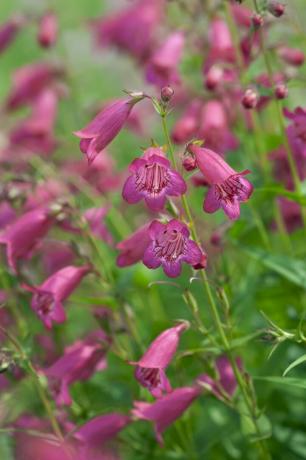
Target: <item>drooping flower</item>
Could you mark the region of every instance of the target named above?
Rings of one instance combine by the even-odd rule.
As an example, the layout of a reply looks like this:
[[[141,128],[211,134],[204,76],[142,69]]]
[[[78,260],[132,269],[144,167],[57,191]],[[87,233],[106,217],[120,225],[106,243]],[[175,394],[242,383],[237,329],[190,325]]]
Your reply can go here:
[[[161,333],[151,344],[140,360],[136,362],[131,362],[129,363],[136,366],[135,372],[135,376],[139,383],[150,391],[153,396],[157,398],[171,391],[171,385],[166,376],[165,371],[173,357],[177,349],[181,335],[188,327],[188,323],[182,322],[176,326],[168,329]]]
[[[153,54],[147,63],[146,72],[146,77],[148,81],[161,87],[168,85],[177,84],[181,81],[178,72],[178,65],[182,55],[185,40],[183,32],[173,32],[166,40]]]
[[[84,128],[73,133],[78,137],[81,138],[80,145],[80,149],[87,157],[89,164],[93,162],[97,155],[115,138],[122,128],[128,117],[134,105],[144,98],[142,94],[138,96],[115,100],[109,104]]]
[[[103,46],[114,45],[121,50],[126,51],[130,53],[139,60],[142,61],[147,58],[153,46],[154,40],[154,33],[156,28],[160,23],[163,13],[164,0],[139,0],[125,9],[98,20],[93,23],[93,29],[96,40],[99,46]]]
[[[247,170],[239,173],[233,169],[216,153],[211,150],[203,148],[194,144],[188,146],[188,150],[196,157],[198,167],[204,176],[209,186],[207,194],[205,198],[203,208],[205,212],[212,213],[222,208],[227,216],[233,220],[239,218],[240,214],[240,203],[248,200],[252,193],[253,189],[253,185],[242,176],[251,172]]]
[[[96,237],[104,241],[109,244],[111,244],[113,240],[111,234],[103,221],[107,213],[108,209],[107,207],[102,207],[98,208],[91,208],[85,211],[84,216],[87,221],[92,232]]]
[[[54,222],[54,217],[49,212],[47,208],[43,207],[35,209],[32,211],[27,212],[7,226],[0,236],[0,244],[5,244],[7,253],[8,264],[13,271],[17,273],[17,260],[27,258],[38,243],[47,233]]]
[[[170,425],[184,413],[201,392],[201,390],[195,386],[196,387],[185,387],[177,388],[170,393],[157,400],[153,403],[149,403],[140,401],[135,401],[132,413],[136,418],[152,421],[155,426],[155,432],[157,440],[161,445],[163,444],[162,433]]]
[[[167,196],[178,196],[184,194],[187,188],[184,180],[179,173],[171,168],[170,162],[165,156],[161,148],[151,147],[145,151],[143,157],[135,159],[131,164],[129,168],[131,175],[124,184],[122,196],[128,203],[133,204],[138,202],[143,198],[149,208],[154,211],[159,211],[164,208]]]
[[[296,67],[302,66],[305,60],[305,55],[303,51],[298,48],[291,48],[283,45],[283,46],[278,47],[277,52],[281,59],[282,59],[288,64],[294,66],[298,66]]]
[[[225,397],[232,398],[235,392],[237,387],[237,383],[234,371],[231,364],[229,360],[226,356],[220,356],[216,361],[215,365],[217,374],[217,376],[214,380],[210,375],[204,374],[198,377],[197,382],[203,385],[213,393],[218,399],[222,399]],[[236,361],[239,368],[242,369],[242,363],[240,358],[237,358]]]
[[[65,348],[63,355],[49,367],[43,371],[47,378],[52,392],[53,392],[58,405],[70,405],[72,402],[69,391],[69,386],[77,381],[83,381],[88,379],[97,371],[106,369],[106,354],[109,344],[109,339],[102,330],[91,332],[91,334],[83,340],[79,340]]]
[[[54,273],[40,285],[32,287],[33,286],[23,285],[23,287],[33,293],[31,304],[33,310],[49,330],[52,326],[53,322],[58,323],[64,322],[66,318],[63,303],[79,285],[84,276],[88,274],[91,270],[91,268],[88,264],[80,267],[72,266],[67,266]]]
[[[202,261],[202,252],[198,245],[194,241],[189,238],[190,232],[185,224],[175,219],[173,219],[165,224],[155,220],[151,224],[149,228],[149,234],[151,241],[144,253],[143,262],[148,268],[155,269],[162,265],[165,274],[170,277],[176,277],[180,275],[181,271],[181,264],[184,262],[191,265],[196,265]]]
[[[214,62],[218,61],[233,62],[235,61],[235,52],[231,36],[230,31],[225,21],[221,17],[216,17],[211,21],[209,31],[210,52],[208,60]]]
[[[129,416],[119,413],[114,412],[104,415],[98,416],[88,421],[77,429],[74,434],[74,437],[84,443],[90,445],[94,445],[97,447],[110,440],[116,436],[125,426],[131,422],[131,420]]]
[[[37,38],[39,43],[42,47],[47,48],[52,47],[55,43],[57,39],[58,29],[58,21],[57,17],[55,13],[50,11],[44,14],[40,20],[38,34]]]
[[[5,23],[0,25],[0,54],[5,51],[8,46],[13,42],[19,31],[24,22],[24,18],[20,16],[14,16],[6,22]]]
[[[151,240],[149,234],[149,228],[152,222],[149,222],[141,227],[127,238],[118,243],[116,247],[120,252],[116,262],[118,267],[124,267],[132,265],[142,260],[145,252]]]

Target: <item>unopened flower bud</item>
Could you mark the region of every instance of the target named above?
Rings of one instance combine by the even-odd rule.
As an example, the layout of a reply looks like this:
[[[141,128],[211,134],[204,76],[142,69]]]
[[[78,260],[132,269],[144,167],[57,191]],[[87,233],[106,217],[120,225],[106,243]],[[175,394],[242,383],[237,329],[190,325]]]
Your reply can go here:
[[[195,157],[191,155],[186,155],[183,160],[182,164],[185,170],[188,171],[192,171],[196,169],[197,167],[197,165]]]
[[[285,10],[285,5],[277,1],[273,0],[271,0],[268,4],[268,10],[273,16],[277,17],[277,18],[282,16],[284,14]]]
[[[245,92],[242,99],[242,105],[243,105],[245,109],[252,109],[256,107],[258,102],[258,93],[253,89],[248,88]]]
[[[254,13],[251,18],[252,24],[255,29],[258,29],[263,26],[264,22],[264,19],[262,15],[258,13]]]
[[[161,98],[163,102],[169,102],[173,96],[174,95],[174,91],[172,87],[170,86],[166,86],[161,89]]]
[[[282,83],[279,83],[275,88],[275,97],[280,100],[285,99],[288,95],[288,89],[286,85]]]
[[[208,71],[204,82],[205,86],[208,90],[214,90],[221,81],[223,77],[223,69],[217,66],[212,66]]]

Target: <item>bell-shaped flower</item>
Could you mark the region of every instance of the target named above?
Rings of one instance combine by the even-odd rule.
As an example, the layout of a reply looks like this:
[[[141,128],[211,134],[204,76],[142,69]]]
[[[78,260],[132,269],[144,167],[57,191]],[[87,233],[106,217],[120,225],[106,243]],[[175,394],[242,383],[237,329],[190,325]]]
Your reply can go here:
[[[157,440],[162,446],[163,443],[162,434],[168,426],[172,424],[176,420],[184,413],[201,392],[200,388],[195,386],[196,387],[183,387],[175,389],[175,390],[152,403],[137,401],[134,402],[134,408],[131,413],[137,418],[152,421],[155,426],[155,432]]]
[[[11,224],[6,227],[0,236],[0,244],[6,245],[6,248],[8,263],[11,269],[15,272],[17,272],[17,260],[27,258],[39,242],[48,232],[54,221],[54,217],[52,216],[47,208],[41,207],[25,213],[20,217],[15,220]]]
[[[23,285],[23,287],[33,293],[31,304],[33,310],[49,330],[52,326],[53,322],[57,323],[61,323],[65,321],[66,315],[64,310],[63,303],[79,285],[84,276],[88,274],[91,270],[91,268],[88,264],[80,267],[72,266],[67,266],[54,273],[40,285],[32,287],[33,286]]]
[[[160,211],[164,208],[167,196],[179,196],[185,193],[187,188],[184,180],[179,173],[171,168],[170,162],[165,156],[161,148],[151,147],[145,151],[143,157],[135,159],[132,163],[129,168],[131,175],[126,181],[123,188],[122,196],[128,203],[133,204],[139,202],[142,198],[152,211]]]
[[[88,445],[97,447],[109,441],[117,435],[125,426],[131,422],[130,417],[120,413],[114,412],[99,416],[98,416],[88,421],[84,424],[79,427],[74,433],[74,438],[75,438]]]
[[[151,240],[149,233],[149,228],[152,222],[149,222],[141,227],[128,237],[117,244],[116,247],[120,252],[117,258],[116,264],[120,267],[124,267],[132,265],[142,260],[145,252]]]
[[[251,172],[248,170],[238,173],[225,162],[220,155],[211,150],[192,144],[188,146],[189,152],[195,155],[198,167],[204,176],[209,186],[205,199],[203,207],[205,212],[212,213],[222,208],[227,216],[233,220],[239,218],[240,214],[240,203],[248,200],[252,193],[253,187],[251,183],[242,176]]]
[[[155,269],[162,265],[165,274],[170,277],[176,277],[180,275],[181,271],[181,264],[184,262],[193,266],[201,263],[203,254],[198,244],[189,238],[190,232],[185,224],[175,219],[173,219],[165,224],[155,220],[151,224],[149,228],[149,234],[151,241],[144,253],[143,262],[148,268]]]
[[[176,326],[168,329],[161,333],[151,344],[140,360],[136,362],[131,362],[129,363],[136,366],[135,372],[135,376],[139,383],[150,391],[153,396],[157,398],[171,391],[171,386],[166,376],[165,371],[177,350],[181,334],[188,328],[188,323],[182,322]]]
[[[80,144],[80,149],[87,157],[89,164],[93,162],[97,155],[102,152],[105,147],[114,139],[121,130],[129,115],[134,105],[138,102],[143,99],[144,95],[140,94],[134,97],[130,97],[113,101],[105,106],[99,114],[86,126],[82,129],[73,133],[81,139]]]

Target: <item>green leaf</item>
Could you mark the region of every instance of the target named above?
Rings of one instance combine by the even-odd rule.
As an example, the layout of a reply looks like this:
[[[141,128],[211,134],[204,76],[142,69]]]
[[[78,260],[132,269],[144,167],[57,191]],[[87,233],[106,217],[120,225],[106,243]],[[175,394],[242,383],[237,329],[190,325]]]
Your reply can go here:
[[[296,202],[302,205],[306,205],[306,195],[295,192],[289,191],[280,186],[274,185],[276,186],[265,187],[261,188],[257,188],[254,193],[263,193],[274,196],[283,196],[287,198],[292,201]]]
[[[254,380],[268,382],[272,384],[278,385],[289,386],[297,388],[305,389],[306,391],[306,383],[305,379],[294,378],[284,377],[267,376],[265,377],[253,377]]]
[[[304,362],[306,361],[306,354],[305,354],[298,358],[289,365],[286,369],[283,374],[283,376],[285,376],[294,368],[298,366]]]
[[[245,252],[251,257],[256,260],[260,262],[266,267],[272,270],[292,283],[305,289],[306,289],[306,269],[305,262],[300,260],[281,255],[275,254],[270,254],[270,253],[258,248],[244,248]]]

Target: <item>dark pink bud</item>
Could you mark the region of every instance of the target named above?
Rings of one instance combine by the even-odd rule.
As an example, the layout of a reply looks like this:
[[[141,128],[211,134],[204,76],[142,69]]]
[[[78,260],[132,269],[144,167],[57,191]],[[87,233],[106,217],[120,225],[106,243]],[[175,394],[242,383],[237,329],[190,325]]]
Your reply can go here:
[[[256,107],[259,99],[258,93],[253,89],[250,89],[250,88],[246,90],[242,98],[242,105],[243,105],[245,109],[252,109]]]
[[[163,443],[162,434],[165,429],[181,416],[188,408],[192,403],[200,394],[200,389],[196,387],[180,387],[182,388],[177,388],[170,393],[164,396],[153,403],[149,403],[140,401],[135,401],[132,413],[136,418],[152,421],[155,426],[155,432],[157,440],[162,446]]]
[[[224,72],[222,68],[216,65],[213,65],[207,72],[205,76],[205,81],[204,79],[205,87],[209,90],[213,90],[222,82],[223,78]]]
[[[161,90],[161,97],[162,101],[167,103],[168,102],[170,101],[174,94],[174,91],[172,87],[168,85],[168,86],[163,87]]]
[[[79,285],[84,276],[88,274],[91,270],[90,266],[86,265],[80,267],[68,266],[61,269],[54,273],[41,284],[41,285],[33,287],[25,285],[23,287],[33,293],[31,304],[32,308],[48,329],[52,327],[52,322],[60,323],[64,322],[66,318],[63,303]]]
[[[89,165],[93,162],[97,155],[102,152],[105,147],[114,139],[121,130],[135,104],[144,98],[144,94],[140,94],[134,97],[131,97],[114,101],[106,106],[86,127],[81,130],[74,132],[77,137],[81,138],[80,145],[80,149],[87,157]]]
[[[0,26],[0,54],[5,51],[5,50],[14,40],[24,21],[23,18],[16,16]]]
[[[286,85],[284,84],[278,84],[275,88],[275,96],[276,98],[281,100],[284,99],[288,96],[288,89]]]
[[[181,266],[183,262],[194,266],[201,262],[202,258],[202,252],[197,243],[189,238],[190,232],[185,224],[175,219],[173,219],[165,224],[155,220],[150,226],[149,231],[151,242],[145,251],[143,258],[143,262],[149,269],[155,269],[162,266],[165,274],[170,277],[176,277],[180,275],[182,267]]]
[[[195,170],[197,167],[197,165],[195,157],[189,154],[185,155],[184,154],[184,158],[182,164],[185,170],[189,172]]]
[[[253,187],[243,176],[251,171],[244,171],[240,174],[234,170],[223,160],[221,156],[211,150],[199,147],[192,143],[187,149],[196,157],[198,167],[208,182],[209,188],[204,203],[203,208],[205,212],[212,213],[216,211],[221,207],[227,216],[233,220],[239,218],[240,214],[240,202],[244,202],[248,200],[253,191]]]
[[[255,29],[257,29],[263,26],[264,22],[264,18],[261,14],[257,13],[254,13],[251,18],[252,24]]]
[[[131,362],[129,363],[136,366],[135,375],[136,378],[140,384],[149,390],[154,397],[161,397],[163,393],[171,391],[171,387],[165,373],[165,370],[176,352],[179,342],[180,336],[189,326],[187,322],[183,322],[172,328],[166,330],[155,339],[140,360],[136,362]]]
[[[278,48],[278,55],[287,63],[293,66],[298,66],[296,67],[303,65],[303,64],[305,60],[305,56],[304,52],[297,48],[290,48],[286,46],[282,46]]]
[[[132,265],[143,259],[144,254],[151,240],[149,234],[149,229],[151,221],[140,228],[124,240],[118,243],[116,247],[120,252],[116,262],[119,267],[123,267]]]
[[[55,43],[57,39],[58,27],[58,20],[56,15],[52,12],[48,12],[41,18],[39,26],[38,36],[37,38],[39,43],[42,47],[47,48],[52,47]]]
[[[0,237],[0,244],[6,244],[8,263],[11,269],[15,272],[17,272],[17,260],[27,258],[39,242],[47,233],[54,222],[54,219],[46,208],[39,208],[26,213],[17,219],[4,230]]]
[[[129,167],[130,176],[125,182],[122,193],[123,198],[130,204],[138,203],[140,200],[144,199],[147,206],[154,211],[159,211],[163,209],[166,202],[167,196],[179,196],[185,193],[187,189],[186,183],[179,173],[171,168],[170,162],[165,156],[161,148],[150,147],[146,150],[143,157],[135,159]]]
[[[198,264],[193,265],[193,268],[196,270],[201,270],[206,268],[207,266],[207,254],[204,252],[202,252],[202,256],[200,262],[196,263]]]
[[[285,5],[275,0],[269,0],[268,5],[268,11],[274,16],[278,18],[279,17],[280,17],[284,14],[285,10]]]

